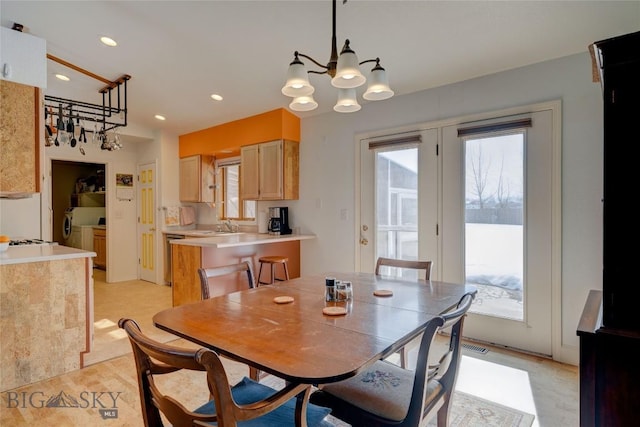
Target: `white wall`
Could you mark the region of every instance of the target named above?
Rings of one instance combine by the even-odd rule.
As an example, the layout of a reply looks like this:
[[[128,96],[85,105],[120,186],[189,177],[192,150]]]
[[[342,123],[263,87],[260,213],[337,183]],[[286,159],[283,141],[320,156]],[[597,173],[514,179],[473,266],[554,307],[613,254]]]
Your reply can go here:
[[[318,239],[302,242],[301,274],[312,274],[327,271],[348,271],[355,268],[355,254],[358,237],[355,232],[354,211],[356,199],[355,188],[355,134],[428,122],[558,99],[562,100],[562,308],[561,333],[562,351],[571,354],[570,359],[577,360],[578,346],[576,328],[589,289],[602,289],[602,210],[603,110],[600,84],[591,82],[591,57],[586,53],[580,54],[412,94],[395,97],[381,102],[364,104],[361,111],[351,114],[331,113],[302,119],[300,151],[300,200],[284,204],[291,206],[292,225],[317,234]],[[340,220],[340,209],[348,209],[348,220]]]

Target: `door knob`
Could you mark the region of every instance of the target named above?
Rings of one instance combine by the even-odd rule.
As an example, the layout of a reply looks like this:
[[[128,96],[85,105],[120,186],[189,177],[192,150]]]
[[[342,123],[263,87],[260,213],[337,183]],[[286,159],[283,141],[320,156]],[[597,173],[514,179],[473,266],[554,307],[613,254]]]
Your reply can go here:
[[[360,240],[360,244],[366,246],[368,244],[368,240],[365,238],[361,238]]]

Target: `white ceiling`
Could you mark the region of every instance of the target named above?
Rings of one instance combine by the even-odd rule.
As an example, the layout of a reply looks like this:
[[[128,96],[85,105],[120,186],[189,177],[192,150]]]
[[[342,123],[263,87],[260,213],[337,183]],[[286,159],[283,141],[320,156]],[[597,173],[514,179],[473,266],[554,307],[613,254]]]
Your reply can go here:
[[[1,26],[11,27],[15,21],[25,26],[24,31],[47,40],[48,53],[110,80],[129,73],[128,94],[129,122],[139,126],[162,129],[178,135],[287,106],[291,99],[281,94],[287,68],[296,49],[325,64],[329,60],[331,36],[331,4],[330,0],[268,1],[4,1],[0,3]],[[338,51],[347,37],[360,60],[380,57],[396,96],[586,51],[592,42],[640,30],[640,1],[372,1],[350,0],[345,5],[339,0],[337,6],[337,33]],[[47,95],[101,104],[98,91],[104,84],[49,60]],[[295,114],[303,117],[332,111],[338,93],[327,76],[310,75],[319,107],[312,112]],[[119,42],[118,48],[107,48],[98,41],[99,35],[107,35]],[[53,76],[60,71],[73,79],[65,84]],[[209,95],[215,92],[225,97],[222,102],[213,102]],[[155,113],[167,116],[165,123],[154,119]],[[358,89],[363,109],[368,101],[362,100],[364,86]]]

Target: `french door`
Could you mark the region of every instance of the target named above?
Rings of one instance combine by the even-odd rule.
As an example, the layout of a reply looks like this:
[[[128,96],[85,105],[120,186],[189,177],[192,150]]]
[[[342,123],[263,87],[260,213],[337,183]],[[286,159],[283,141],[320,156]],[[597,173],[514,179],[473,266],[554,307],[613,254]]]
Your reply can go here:
[[[447,124],[414,133],[367,139],[360,142],[360,271],[372,271],[378,256],[408,259],[433,260],[432,279],[476,285],[479,291],[465,323],[465,337],[547,355],[552,355],[552,309],[553,255],[553,184],[554,171],[553,115],[551,109],[460,124]],[[401,274],[388,270],[386,274]]]
[[[433,260],[432,277],[436,277],[438,268],[437,203],[438,166],[436,153],[438,136],[438,129],[429,129],[407,135],[395,135],[381,139],[360,141],[361,178],[360,227],[360,271],[373,271],[378,256],[410,260],[427,259]],[[383,271],[384,274],[402,275],[406,278],[417,277],[413,272]]]

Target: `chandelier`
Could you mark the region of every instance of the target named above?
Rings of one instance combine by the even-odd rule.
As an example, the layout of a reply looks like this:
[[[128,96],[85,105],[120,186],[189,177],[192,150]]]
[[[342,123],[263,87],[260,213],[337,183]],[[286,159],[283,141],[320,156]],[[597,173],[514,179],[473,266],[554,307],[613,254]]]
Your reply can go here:
[[[332,78],[331,84],[338,89],[338,100],[333,109],[338,112],[348,113],[357,111],[361,109],[356,96],[356,88],[364,84],[368,79],[360,72],[359,65],[375,62],[375,66],[371,69],[368,88],[363,95],[364,99],[374,101],[387,99],[393,96],[394,92],[389,88],[388,80],[385,69],[381,67],[379,58],[359,62],[355,53],[350,47],[350,42],[347,38],[339,57],[337,53],[336,38],[336,0],[332,0],[333,6],[333,26],[331,54],[330,59],[327,65],[323,65],[311,57],[297,51],[294,54],[294,60],[290,63],[287,75],[287,80],[282,90],[282,94],[294,98],[288,107],[295,111],[310,111],[318,107],[312,95],[316,89],[309,83],[308,73],[321,74],[327,74]],[[307,70],[300,57],[306,58],[322,69],[324,71]],[[347,0],[343,0],[344,5]]]

